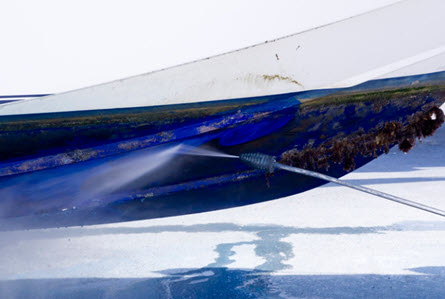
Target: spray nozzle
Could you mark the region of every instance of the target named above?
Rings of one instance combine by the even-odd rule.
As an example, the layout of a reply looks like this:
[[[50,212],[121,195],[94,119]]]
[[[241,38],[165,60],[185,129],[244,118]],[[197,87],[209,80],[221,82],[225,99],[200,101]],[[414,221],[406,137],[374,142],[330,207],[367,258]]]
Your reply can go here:
[[[241,161],[254,168],[266,171],[269,173],[273,172],[275,168],[308,176],[313,177],[348,187],[353,189],[380,197],[389,200],[425,211],[445,217],[445,211],[419,203],[369,188],[360,185],[356,185],[349,182],[345,181],[323,174],[317,172],[281,164],[276,162],[276,159],[272,156],[259,153],[245,153],[240,155]]]
[[[241,161],[250,166],[257,169],[263,170],[269,173],[273,173],[275,168],[276,161],[275,157],[260,153],[245,153],[240,155],[240,157]]]

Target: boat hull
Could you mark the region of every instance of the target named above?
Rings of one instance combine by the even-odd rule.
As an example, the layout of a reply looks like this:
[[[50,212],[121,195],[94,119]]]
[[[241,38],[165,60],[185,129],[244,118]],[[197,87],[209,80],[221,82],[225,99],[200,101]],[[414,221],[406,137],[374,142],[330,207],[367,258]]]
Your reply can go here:
[[[412,137],[402,135],[384,142],[375,140],[383,137],[385,126],[400,124],[405,134],[434,107],[440,106],[445,100],[445,72],[371,81],[351,88],[307,91],[270,96],[166,106],[5,116],[0,117],[0,153],[2,160],[0,167],[0,229],[32,228],[106,223],[172,216],[240,206],[279,198],[308,190],[325,183],[317,179],[280,171],[271,176],[257,170],[250,169],[237,159],[191,155],[186,154],[189,148],[208,148],[235,156],[248,152],[260,152],[276,156],[283,163],[292,164],[305,162],[304,166],[335,177],[340,177],[355,168],[362,166],[394,145]],[[348,152],[340,142],[346,144],[365,138],[372,139],[372,148]],[[325,152],[337,147],[341,150],[342,159]],[[295,153],[309,153],[297,162]],[[323,161],[315,156],[326,157]]]

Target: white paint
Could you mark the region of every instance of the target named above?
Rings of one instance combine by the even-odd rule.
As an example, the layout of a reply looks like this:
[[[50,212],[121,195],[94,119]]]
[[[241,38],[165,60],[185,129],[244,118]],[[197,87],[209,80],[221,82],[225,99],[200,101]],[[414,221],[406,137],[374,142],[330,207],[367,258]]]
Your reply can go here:
[[[361,74],[357,76],[349,78],[343,81],[334,84],[328,87],[335,87],[352,86],[377,78],[390,78],[386,75],[393,73],[398,70],[404,69],[408,67],[430,59],[445,53],[445,45],[437,48],[423,52],[407,58],[389,64],[369,71]],[[434,70],[428,70],[431,72]]]
[[[158,233],[129,234],[123,233],[76,237],[67,235],[61,238],[40,239],[31,231],[31,235],[38,238],[28,241],[24,240],[17,242],[13,239],[20,236],[9,233],[1,235],[9,240],[7,246],[1,246],[0,251],[6,255],[0,258],[0,279],[20,279],[28,277],[38,278],[101,277],[159,277],[162,270],[183,269],[199,267],[203,267],[213,262],[218,257],[214,250],[215,246],[220,243],[250,241],[256,237],[248,233],[240,232],[203,233],[171,232],[166,231]],[[45,231],[51,234],[60,232],[60,229]],[[123,259],[116,259],[119,255]]]
[[[54,93],[76,89],[169,67],[212,56],[323,25],[399,1],[395,0],[273,0],[232,0],[218,1],[196,0],[166,0],[162,1],[130,0],[123,2],[119,0],[80,0],[69,2],[54,0],[0,1],[0,31],[2,39],[0,50],[0,94],[21,94]]]
[[[445,231],[421,231],[419,232],[385,232],[380,234],[354,235],[333,236],[325,235],[292,235],[284,240],[293,243],[295,256],[288,261],[294,268],[289,271],[284,271],[280,274],[298,273],[300,275],[361,274],[417,274],[407,269],[427,266],[445,266],[443,249],[445,248]]]
[[[255,250],[256,246],[253,244],[246,244],[242,245],[235,246],[232,250],[236,253],[230,257],[234,262],[228,265],[227,264],[228,268],[235,269],[251,269],[261,265],[266,261],[265,259],[260,257],[255,254]]]
[[[438,0],[407,0],[372,12],[329,25],[237,51],[159,71],[43,98],[23,101],[19,103],[8,103],[0,106],[0,115],[129,107],[175,104],[264,95],[328,87],[351,78],[360,78],[364,73],[366,80],[381,75],[381,71],[374,71],[393,65],[385,71],[395,71],[395,67],[406,68],[407,62],[413,63],[422,57],[433,55],[428,51],[433,51],[445,45],[445,21],[441,13],[445,8],[445,2]],[[431,64],[424,67],[418,65],[414,73],[411,69],[397,73],[399,75],[431,72]],[[271,79],[277,76],[290,79]],[[400,61],[404,62],[397,65],[392,64]]]

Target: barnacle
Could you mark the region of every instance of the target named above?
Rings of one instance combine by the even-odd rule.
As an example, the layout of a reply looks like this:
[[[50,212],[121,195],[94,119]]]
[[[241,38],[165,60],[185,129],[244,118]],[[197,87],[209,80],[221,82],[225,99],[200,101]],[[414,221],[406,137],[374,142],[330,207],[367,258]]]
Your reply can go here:
[[[327,141],[316,147],[308,146],[301,150],[294,149],[284,152],[281,156],[280,163],[296,167],[312,170],[324,168],[328,170],[330,163],[343,164],[344,170],[350,171],[356,168],[355,157],[359,155],[366,157],[371,155],[376,156],[377,151],[382,151],[387,154],[392,146],[398,144],[398,149],[406,153],[414,147],[417,139],[421,139],[432,135],[445,121],[445,116],[443,111],[436,105],[431,106],[427,105],[424,109],[410,116],[404,124],[399,121],[390,121],[383,124],[380,124],[366,132],[361,128],[347,136]]]

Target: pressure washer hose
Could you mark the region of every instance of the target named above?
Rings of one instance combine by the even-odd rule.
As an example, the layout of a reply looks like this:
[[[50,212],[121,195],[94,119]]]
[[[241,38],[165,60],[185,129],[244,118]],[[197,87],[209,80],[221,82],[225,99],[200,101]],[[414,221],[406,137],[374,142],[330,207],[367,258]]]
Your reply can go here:
[[[275,158],[271,156],[259,153],[248,153],[240,155],[240,160],[254,168],[263,170],[271,174],[276,169],[280,169],[313,177],[338,184],[389,200],[415,208],[438,215],[445,217],[445,211],[419,203],[369,188],[360,185],[356,185],[333,177],[312,171],[285,165],[276,162]]]

